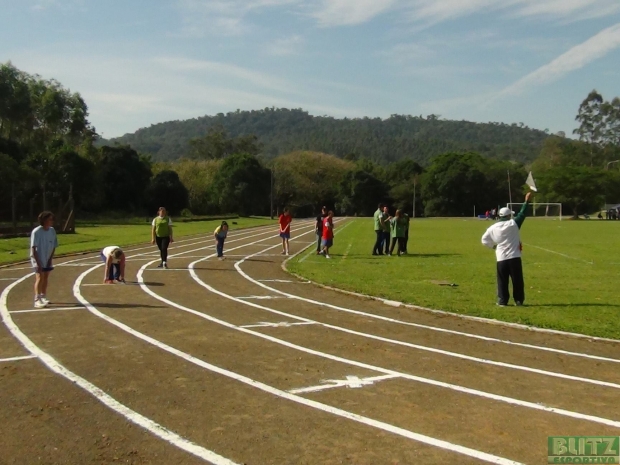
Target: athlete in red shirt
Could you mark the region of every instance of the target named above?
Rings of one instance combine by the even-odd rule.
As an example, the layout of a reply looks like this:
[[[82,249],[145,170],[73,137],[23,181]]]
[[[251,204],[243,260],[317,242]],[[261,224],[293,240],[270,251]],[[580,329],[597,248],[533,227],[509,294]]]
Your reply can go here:
[[[333,239],[334,235],[333,230],[334,227],[333,222],[333,211],[329,211],[328,215],[323,220],[323,225],[322,242],[323,250],[320,252],[328,259],[330,258],[329,253],[329,249],[333,244]]]
[[[290,226],[292,219],[289,213],[288,208],[285,208],[283,212],[279,217],[279,234],[282,239],[282,250],[281,254],[289,255]]]

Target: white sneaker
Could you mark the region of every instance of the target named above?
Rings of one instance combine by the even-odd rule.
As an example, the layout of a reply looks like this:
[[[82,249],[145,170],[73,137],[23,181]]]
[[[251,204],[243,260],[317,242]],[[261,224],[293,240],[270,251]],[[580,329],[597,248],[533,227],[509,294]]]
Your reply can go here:
[[[43,308],[45,308],[47,305],[47,303],[46,303],[40,299],[34,302],[34,308],[38,309]]]
[[[287,251],[285,255],[288,256],[289,256],[289,252]]]
[[[325,257],[326,259],[330,259],[331,257],[330,256],[326,254]]]
[[[49,305],[50,302],[49,299],[47,299],[45,295],[41,295],[40,297],[40,301],[44,303],[46,306]]]
[[[285,253],[287,252],[283,251],[282,250],[281,255],[285,255]]]
[[[164,260],[163,264],[163,268],[168,269],[167,261],[166,263]]]
[[[226,258],[223,256],[219,257],[218,256],[218,260],[222,261]]]

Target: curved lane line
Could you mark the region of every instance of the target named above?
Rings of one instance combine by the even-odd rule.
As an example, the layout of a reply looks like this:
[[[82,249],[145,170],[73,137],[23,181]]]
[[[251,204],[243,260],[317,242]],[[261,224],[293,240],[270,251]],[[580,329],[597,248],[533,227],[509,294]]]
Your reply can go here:
[[[617,359],[558,349],[517,342],[453,330],[410,322],[338,306],[331,304],[295,295],[269,286],[251,277],[241,269],[241,264],[246,260],[258,254],[252,254],[234,264],[234,266],[238,273],[247,280],[263,288],[285,296],[294,299],[344,312],[398,324],[403,325],[466,337],[482,340],[489,342],[499,343],[532,349],[597,360],[616,363],[620,363],[620,359]]]
[[[391,370],[336,356],[304,347],[258,332],[248,330],[244,327],[240,327],[187,307],[180,305],[157,294],[145,285],[140,277],[139,282],[145,292],[155,298],[179,309],[224,326],[262,338],[300,351],[341,362],[346,364],[397,376],[414,381],[477,396],[510,404],[561,415],[577,419],[594,422],[620,428],[620,421],[613,420],[552,407],[477,390]],[[328,328],[331,326],[320,322],[280,311],[251,302],[244,301],[224,293],[212,287],[201,280],[194,271],[193,266],[198,261],[190,264],[190,274],[197,283],[211,292],[234,301],[265,311],[310,324],[317,324]]]
[[[33,275],[34,272],[23,277],[6,288],[0,296],[0,312],[4,323],[15,338],[34,356],[38,358],[49,369],[82,388],[102,403],[135,424],[145,429],[154,435],[174,446],[215,465],[236,465],[235,463],[182,437],[150,419],[136,412],[118,401],[93,384],[69,370],[40,348],[22,332],[12,319],[8,311],[7,304],[9,292],[17,285]]]
[[[86,271],[79,276],[74,285],[74,295],[93,314],[126,332],[161,349],[206,369],[251,386],[273,395],[329,413],[392,433],[426,444],[465,455],[491,463],[502,465],[522,465],[518,462],[514,461],[420,434],[389,424],[333,407],[295,395],[268,385],[231,371],[215,366],[140,332],[119,321],[108,316],[98,310],[83,297],[80,292],[81,280],[98,266]],[[153,295],[151,290],[143,286],[141,273],[148,264],[140,269],[138,280],[148,294]],[[182,307],[157,295],[160,300],[178,308]],[[244,329],[222,322],[226,326],[240,330]],[[200,312],[186,308],[190,313],[199,314]]]

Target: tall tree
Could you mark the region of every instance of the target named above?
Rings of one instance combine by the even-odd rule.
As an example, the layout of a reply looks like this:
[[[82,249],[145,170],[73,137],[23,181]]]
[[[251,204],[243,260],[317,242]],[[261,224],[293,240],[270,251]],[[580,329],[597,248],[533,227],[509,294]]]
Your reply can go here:
[[[129,147],[122,146],[114,147],[103,146],[101,150],[102,155],[100,169],[106,208],[124,211],[142,211],[144,203],[144,194],[149,184],[151,176],[150,164],[147,159],[140,157],[136,151]]]

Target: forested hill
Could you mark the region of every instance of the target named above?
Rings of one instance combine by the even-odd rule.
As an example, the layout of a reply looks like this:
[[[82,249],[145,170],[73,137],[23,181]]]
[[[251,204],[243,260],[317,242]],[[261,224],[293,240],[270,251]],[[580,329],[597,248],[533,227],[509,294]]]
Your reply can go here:
[[[452,151],[460,152],[474,151],[488,157],[531,163],[538,155],[547,133],[516,124],[486,123],[442,120],[433,115],[420,117],[394,115],[388,119],[374,118],[340,119],[322,116],[312,116],[303,110],[271,109],[254,111],[239,111],[187,120],[159,123],[113,140],[99,142],[129,144],[139,152],[150,154],[155,161],[172,160],[188,155],[190,147],[188,143],[190,139],[204,136],[210,128],[221,126],[233,137],[251,134],[256,135],[262,145],[262,151],[268,158],[298,150],[309,150],[333,154],[340,157],[351,154],[369,158],[378,163],[389,163],[404,158],[411,158],[425,165],[432,156]]]

